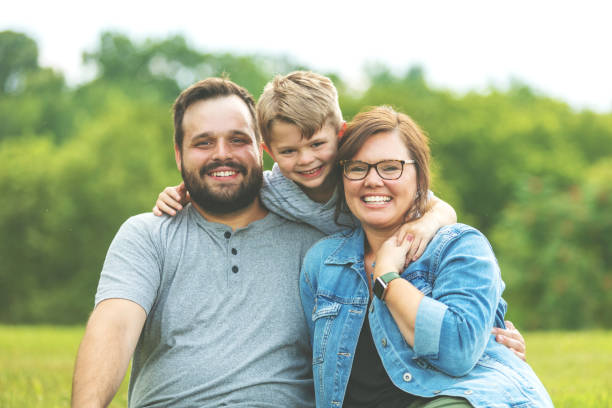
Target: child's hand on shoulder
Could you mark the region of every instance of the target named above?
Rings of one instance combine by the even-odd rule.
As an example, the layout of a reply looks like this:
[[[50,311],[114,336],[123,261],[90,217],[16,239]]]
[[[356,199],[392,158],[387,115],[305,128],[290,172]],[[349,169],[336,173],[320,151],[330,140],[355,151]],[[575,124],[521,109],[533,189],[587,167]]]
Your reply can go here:
[[[165,214],[172,216],[176,215],[177,211],[182,210],[184,205],[190,202],[190,197],[183,182],[177,186],[166,187],[159,195],[155,205],[152,210],[155,215],[158,216]]]

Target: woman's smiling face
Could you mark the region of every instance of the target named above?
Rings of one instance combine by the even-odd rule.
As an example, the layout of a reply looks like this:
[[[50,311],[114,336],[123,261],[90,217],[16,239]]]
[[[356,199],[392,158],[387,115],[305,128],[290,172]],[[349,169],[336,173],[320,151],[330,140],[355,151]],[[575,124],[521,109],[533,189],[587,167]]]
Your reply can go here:
[[[413,205],[417,192],[417,182],[415,164],[405,163],[401,176],[395,180],[386,180],[380,177],[375,168],[371,168],[365,178],[361,180],[350,180],[343,176],[344,189],[346,202],[353,215],[360,221],[363,227],[380,230],[394,230],[402,224],[406,215]],[[370,136],[363,145],[351,159],[351,161],[359,161],[372,164],[385,160],[400,160],[407,161],[412,160],[411,154],[397,131],[378,133]]]

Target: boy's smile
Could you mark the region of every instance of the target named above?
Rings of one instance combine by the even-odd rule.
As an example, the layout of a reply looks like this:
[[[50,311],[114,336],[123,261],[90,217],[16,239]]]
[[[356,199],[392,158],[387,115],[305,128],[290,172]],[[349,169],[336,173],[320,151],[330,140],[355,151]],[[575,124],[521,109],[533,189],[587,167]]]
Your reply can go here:
[[[304,138],[301,131],[295,124],[279,121],[274,121],[270,133],[270,150],[283,175],[296,183],[313,201],[326,202],[332,196],[335,183],[332,173],[335,167],[335,160],[337,152],[338,140],[336,129],[327,123],[309,139]]]

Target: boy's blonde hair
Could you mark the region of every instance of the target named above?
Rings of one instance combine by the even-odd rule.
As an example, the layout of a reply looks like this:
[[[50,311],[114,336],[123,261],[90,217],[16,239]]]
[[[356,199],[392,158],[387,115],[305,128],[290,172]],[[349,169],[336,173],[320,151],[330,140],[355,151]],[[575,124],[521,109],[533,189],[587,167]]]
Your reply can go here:
[[[309,139],[326,124],[330,124],[338,132],[343,124],[342,115],[339,107],[337,90],[330,79],[321,75],[308,71],[295,71],[284,76],[278,75],[266,85],[256,107],[258,123],[263,140],[268,147],[271,139],[270,131],[275,120],[296,125],[300,130],[304,138]]]

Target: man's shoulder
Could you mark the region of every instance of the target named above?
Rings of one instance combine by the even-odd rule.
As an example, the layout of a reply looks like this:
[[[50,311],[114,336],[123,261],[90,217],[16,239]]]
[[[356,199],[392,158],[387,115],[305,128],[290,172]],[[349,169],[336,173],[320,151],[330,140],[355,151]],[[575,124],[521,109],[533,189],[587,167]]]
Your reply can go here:
[[[138,214],[130,217],[122,224],[117,235],[128,235],[132,236],[149,237],[155,239],[170,234],[180,228],[188,227],[189,223],[186,221],[189,219],[188,210],[184,210],[179,212],[173,217],[167,215],[157,216],[150,212]]]

